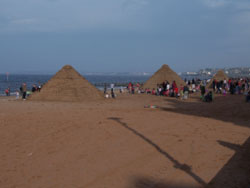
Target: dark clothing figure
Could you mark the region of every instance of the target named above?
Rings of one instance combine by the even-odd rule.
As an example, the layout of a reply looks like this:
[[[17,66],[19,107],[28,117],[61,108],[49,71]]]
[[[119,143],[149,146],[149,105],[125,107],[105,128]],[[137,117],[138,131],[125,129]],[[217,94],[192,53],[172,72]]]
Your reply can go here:
[[[115,89],[111,88],[111,94],[112,98],[115,98],[114,90]]]
[[[185,92],[189,92],[189,88],[186,86],[184,86],[183,90],[184,94]]]
[[[36,92],[37,90],[36,86],[34,84],[32,87],[32,92]]]
[[[250,91],[249,91],[246,97],[246,102],[250,102]]]
[[[201,85],[200,87],[202,99],[204,97],[206,90],[205,91],[205,86]]]
[[[217,82],[216,85],[217,89],[216,93],[221,93],[219,94],[223,93],[221,91],[221,82]]]
[[[212,102],[213,100],[213,95],[211,90],[205,97],[204,100],[206,102]]]
[[[24,83],[23,82],[22,89],[23,94],[22,97],[24,99],[26,99],[27,85]]]
[[[107,90],[107,85],[105,83],[104,88],[104,94],[106,94]]]
[[[235,85],[232,83],[230,83],[230,92],[233,96],[235,92]]]

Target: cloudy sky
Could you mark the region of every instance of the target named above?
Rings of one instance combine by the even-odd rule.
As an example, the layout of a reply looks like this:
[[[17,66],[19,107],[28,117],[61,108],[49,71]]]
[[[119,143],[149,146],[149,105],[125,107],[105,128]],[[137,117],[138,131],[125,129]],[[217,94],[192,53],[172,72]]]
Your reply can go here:
[[[250,66],[250,0],[244,0],[20,0],[0,0],[0,72],[43,72],[43,73],[56,71],[66,64],[71,64],[78,70],[82,72],[144,72],[154,72],[163,64],[169,64],[176,72],[196,70],[201,68],[212,67],[220,68],[225,67]]]

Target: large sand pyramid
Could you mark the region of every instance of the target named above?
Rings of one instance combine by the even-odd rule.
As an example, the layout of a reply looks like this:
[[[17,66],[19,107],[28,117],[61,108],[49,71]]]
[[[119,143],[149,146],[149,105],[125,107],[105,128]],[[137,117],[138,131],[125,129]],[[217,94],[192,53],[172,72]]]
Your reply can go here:
[[[212,84],[214,80],[219,81],[226,79],[228,82],[229,78],[226,74],[225,74],[223,70],[219,70],[213,77],[207,85],[206,87],[209,88],[213,87],[212,86]]]
[[[157,88],[157,84],[162,84],[166,80],[171,84],[174,80],[179,88],[181,85],[185,85],[185,82],[171,69],[168,65],[164,64],[151,78],[149,78],[143,86],[143,88],[151,88],[149,89]]]
[[[104,98],[101,92],[77,72],[72,66],[68,65],[66,65],[58,72],[45,84],[41,90],[41,92],[37,92],[33,94],[30,98],[31,100],[46,101],[61,101],[76,102],[105,99]]]

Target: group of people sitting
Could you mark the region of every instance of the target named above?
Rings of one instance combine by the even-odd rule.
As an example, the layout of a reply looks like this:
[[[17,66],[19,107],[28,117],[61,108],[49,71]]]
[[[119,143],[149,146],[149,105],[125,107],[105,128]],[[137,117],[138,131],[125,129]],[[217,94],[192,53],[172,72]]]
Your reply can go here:
[[[31,91],[33,92],[33,93],[38,91],[39,92],[40,92],[42,87],[39,83],[38,85],[34,84],[33,83]]]

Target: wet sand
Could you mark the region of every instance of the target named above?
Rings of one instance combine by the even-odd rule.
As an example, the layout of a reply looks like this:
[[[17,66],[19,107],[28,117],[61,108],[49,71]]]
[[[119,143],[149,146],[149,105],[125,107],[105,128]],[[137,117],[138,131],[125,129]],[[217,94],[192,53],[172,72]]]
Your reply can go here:
[[[76,103],[23,101],[5,97],[0,98],[0,183],[1,188],[112,188],[175,188],[222,187],[231,188],[235,187],[250,188],[250,104],[246,104],[243,96],[217,96],[214,103],[202,103],[196,95],[186,101],[171,98],[146,95],[129,95],[125,94],[115,99],[108,99],[102,102]],[[158,109],[144,108],[145,105],[158,105]]]

